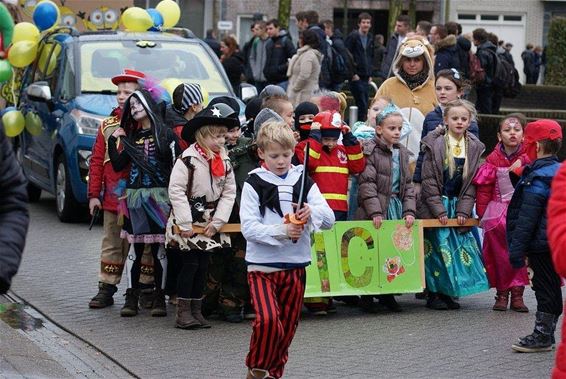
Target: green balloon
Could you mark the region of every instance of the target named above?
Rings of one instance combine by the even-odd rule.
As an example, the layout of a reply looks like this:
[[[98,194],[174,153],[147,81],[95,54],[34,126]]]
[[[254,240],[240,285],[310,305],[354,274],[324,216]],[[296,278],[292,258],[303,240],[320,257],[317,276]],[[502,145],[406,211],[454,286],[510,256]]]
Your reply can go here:
[[[28,112],[25,116],[25,128],[31,135],[36,136],[40,135],[42,131],[42,123],[41,119],[37,114],[32,112]]]
[[[2,83],[8,81],[12,76],[12,68],[8,60],[2,59],[0,61],[0,83]]]

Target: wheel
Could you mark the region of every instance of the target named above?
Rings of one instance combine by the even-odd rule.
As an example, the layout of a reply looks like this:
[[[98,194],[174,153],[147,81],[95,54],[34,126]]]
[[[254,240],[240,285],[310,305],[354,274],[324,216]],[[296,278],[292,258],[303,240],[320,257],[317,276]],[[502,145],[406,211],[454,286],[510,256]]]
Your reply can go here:
[[[31,183],[28,183],[27,187],[28,201],[31,203],[38,202],[40,199],[42,190],[38,187]]]
[[[57,157],[56,164],[56,201],[57,215],[62,222],[74,222],[81,218],[82,209],[74,197],[69,179],[68,168],[63,154],[61,154]]]

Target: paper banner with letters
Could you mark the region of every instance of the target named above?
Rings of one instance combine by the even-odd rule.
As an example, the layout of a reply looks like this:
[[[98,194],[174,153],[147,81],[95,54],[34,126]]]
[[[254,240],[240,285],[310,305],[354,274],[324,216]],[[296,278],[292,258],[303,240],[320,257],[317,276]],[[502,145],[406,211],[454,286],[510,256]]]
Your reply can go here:
[[[402,293],[412,293],[421,292],[424,286],[424,269],[422,224],[418,220],[410,230],[406,228],[403,221],[384,221],[380,229],[375,229],[371,221],[350,221],[346,222],[337,222],[331,230],[314,234],[312,241],[312,263],[307,268],[307,280],[305,297],[318,297]]]

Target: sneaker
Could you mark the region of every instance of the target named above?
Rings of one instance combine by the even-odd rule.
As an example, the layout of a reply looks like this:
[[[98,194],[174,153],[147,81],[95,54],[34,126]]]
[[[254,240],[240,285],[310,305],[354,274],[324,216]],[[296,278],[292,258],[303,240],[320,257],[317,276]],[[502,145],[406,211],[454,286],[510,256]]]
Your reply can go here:
[[[139,289],[127,288],[125,296],[126,297],[124,305],[120,312],[120,317],[132,317],[138,315]]]
[[[117,287],[115,285],[99,282],[99,290],[97,294],[91,299],[89,303],[89,307],[93,309],[100,309],[114,304],[113,294],[117,291]]]
[[[526,353],[543,352],[552,351],[552,345],[551,336],[542,334],[542,333],[535,331],[531,334],[518,340],[519,341],[511,346],[514,351]]]
[[[153,288],[148,288],[146,289],[142,289],[140,292],[139,303],[139,307],[143,309],[151,309],[153,304],[154,295],[154,291]]]

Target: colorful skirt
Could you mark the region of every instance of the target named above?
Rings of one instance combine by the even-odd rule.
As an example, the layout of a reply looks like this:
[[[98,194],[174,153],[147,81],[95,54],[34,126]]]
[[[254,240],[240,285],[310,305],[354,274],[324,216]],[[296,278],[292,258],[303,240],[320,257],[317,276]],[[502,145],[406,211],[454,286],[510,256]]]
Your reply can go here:
[[[170,211],[170,207],[167,188],[140,188],[138,189],[126,189],[119,211],[119,215],[123,222],[121,234],[121,238],[127,239],[129,243],[165,243],[165,229]]]
[[[462,232],[460,228],[427,228],[424,233],[425,257],[425,272],[427,288],[431,292],[444,294],[454,297],[461,297],[487,291],[489,287],[478,244],[471,231]],[[443,197],[443,203],[447,211],[448,218],[456,218],[456,206],[458,199]]]

